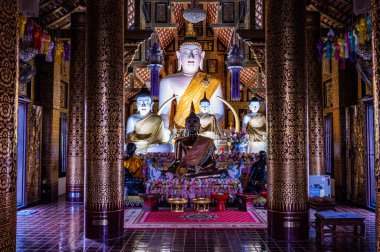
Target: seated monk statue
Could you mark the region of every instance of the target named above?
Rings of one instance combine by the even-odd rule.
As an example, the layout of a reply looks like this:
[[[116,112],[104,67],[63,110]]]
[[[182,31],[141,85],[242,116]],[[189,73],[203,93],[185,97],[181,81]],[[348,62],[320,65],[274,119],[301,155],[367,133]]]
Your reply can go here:
[[[198,134],[200,127],[200,119],[195,113],[193,104],[192,102],[190,115],[186,119],[186,129],[188,133],[188,136],[178,138],[175,142],[175,160],[168,168],[164,173],[168,171],[174,173],[177,177],[192,178],[200,178],[219,177],[222,173],[226,173],[227,169],[216,169],[216,161],[214,155],[216,148],[213,139],[199,135]]]
[[[170,132],[168,129],[164,129],[163,124],[161,117],[153,113],[152,112],[154,102],[148,91],[143,91],[138,94],[136,98],[136,102],[138,114],[133,114],[128,118],[126,130],[127,142],[132,142],[136,144],[137,148],[136,153],[157,152],[171,152],[171,144],[165,143],[169,140]]]
[[[223,134],[218,125],[216,117],[214,115],[210,114],[210,102],[206,97],[206,92],[203,99],[200,102],[200,111],[202,112],[196,115],[200,118],[200,127],[199,134],[214,139],[214,140],[219,139],[224,137]]]
[[[185,129],[185,120],[190,111],[191,102],[198,105],[205,91],[211,105],[211,112],[216,118],[219,123],[224,115],[224,107],[223,102],[216,97],[218,96],[223,98],[221,81],[219,79],[212,77],[208,77],[206,73],[202,72],[205,53],[198,42],[192,41],[185,41],[176,53],[178,60],[178,69],[179,73],[168,75],[160,81],[159,90],[159,107],[161,107],[165,104],[161,113],[165,128],[169,128],[170,120],[170,112],[172,101],[165,103],[174,95],[179,97],[176,98],[177,104],[174,119],[174,126],[178,129]],[[194,112],[199,113],[199,107],[197,106]]]
[[[144,177],[143,172],[143,161],[138,157],[134,155],[137,146],[133,143],[128,143],[126,147],[126,155],[124,159],[124,197],[134,195],[138,195],[138,193],[145,193],[145,187],[143,181]]]
[[[266,143],[267,138],[266,125],[266,118],[262,113],[258,113],[260,106],[260,101],[254,96],[249,103],[249,106],[251,113],[244,116],[243,121],[243,130],[247,131],[248,139],[248,146],[247,153],[258,153],[262,150],[266,151],[267,146]]]

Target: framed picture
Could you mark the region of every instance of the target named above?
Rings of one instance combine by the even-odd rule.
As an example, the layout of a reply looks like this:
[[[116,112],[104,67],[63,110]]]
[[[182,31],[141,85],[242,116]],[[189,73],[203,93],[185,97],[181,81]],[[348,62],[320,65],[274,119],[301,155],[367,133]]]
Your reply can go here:
[[[175,44],[174,39],[167,47],[165,50],[167,52],[174,52],[175,50],[175,46],[174,42]]]
[[[211,27],[207,27],[206,30],[206,36],[213,37],[214,35],[214,33]]]
[[[146,22],[146,23],[150,23],[151,21],[151,2],[144,2],[143,7],[143,11]]]
[[[222,5],[222,22],[225,23],[234,23],[234,17],[235,19],[234,12],[234,2],[223,2]]]
[[[67,109],[68,107],[68,83],[65,83],[67,82],[61,80],[60,87],[60,91],[61,95],[60,96],[60,107],[64,109]]]
[[[212,41],[206,41],[202,42],[202,50],[205,51],[213,51],[214,49],[214,42]]]
[[[167,23],[167,18],[168,6],[166,2],[159,2],[155,3],[155,22],[158,23]]]
[[[332,79],[328,80],[323,83],[324,89],[324,106],[325,108],[329,108],[333,106],[332,95]]]
[[[244,2],[239,2],[239,21],[240,23],[244,23],[245,16],[246,14],[246,10]]]
[[[228,49],[227,48],[218,38],[217,43],[217,51],[224,52]]]
[[[218,63],[217,59],[207,59],[206,64],[207,62],[207,73],[212,74],[216,74],[218,71]]]

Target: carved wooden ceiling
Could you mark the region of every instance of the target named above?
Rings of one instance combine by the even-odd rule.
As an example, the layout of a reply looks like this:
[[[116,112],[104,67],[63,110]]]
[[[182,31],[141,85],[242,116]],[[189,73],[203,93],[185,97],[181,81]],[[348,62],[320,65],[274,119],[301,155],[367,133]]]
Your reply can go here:
[[[85,0],[40,0],[40,14],[38,21],[43,28],[52,29],[68,29],[70,26],[70,13],[78,11],[83,11],[85,4]],[[342,28],[347,25],[352,17],[352,0],[307,0],[307,10],[312,11],[317,11],[321,13],[321,26],[324,28]],[[179,3],[177,2],[172,4],[172,10],[176,23],[178,23],[180,28],[183,26],[184,22],[182,15],[185,8],[189,6],[187,3]],[[217,21],[218,3],[207,3],[207,24],[215,24]],[[261,11],[261,18],[262,16],[262,8],[255,11]],[[134,11],[134,7],[128,12]],[[223,40],[229,39],[224,36]],[[258,0],[260,3],[262,0]]]

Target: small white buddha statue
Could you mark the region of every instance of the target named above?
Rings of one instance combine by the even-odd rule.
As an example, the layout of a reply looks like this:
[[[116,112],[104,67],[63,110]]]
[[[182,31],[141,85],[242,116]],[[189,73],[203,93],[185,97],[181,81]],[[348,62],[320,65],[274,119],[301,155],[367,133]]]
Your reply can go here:
[[[223,137],[223,133],[220,129],[216,118],[212,113],[211,115],[211,105],[210,101],[206,98],[206,93],[204,93],[204,97],[200,102],[200,111],[201,112],[196,115],[200,118],[200,127],[199,134],[211,138],[215,140],[219,139]]]
[[[175,126],[178,128],[185,128],[185,120],[190,111],[191,102],[198,105],[205,91],[210,100],[211,108],[210,113],[214,115],[219,122],[224,114],[224,107],[222,102],[216,96],[223,97],[222,92],[221,83],[219,79],[213,78],[207,78],[206,73],[200,72],[203,68],[203,61],[205,53],[201,48],[200,44],[196,42],[184,42],[181,46],[179,51],[176,52],[178,60],[178,70],[183,70],[179,73],[167,76],[161,80],[160,85],[159,105],[160,107],[174,95],[179,96],[177,99],[176,113],[174,119]],[[169,128],[169,114],[171,105],[171,101],[163,110],[161,114],[165,128]],[[200,111],[199,107],[196,107],[194,112],[199,113]]]
[[[243,130],[247,131],[248,139],[248,144],[247,153],[258,153],[262,150],[267,151],[267,146],[266,142],[267,138],[266,123],[266,117],[262,114],[258,112],[260,108],[260,101],[254,96],[249,103],[249,106],[251,113],[244,116],[243,121]]]
[[[153,113],[152,110],[154,102],[152,98],[148,92],[142,91],[137,95],[136,102],[137,109],[138,113],[130,116],[127,121],[126,134],[127,142],[131,142],[135,143],[137,148],[136,153],[157,152],[172,152],[172,144],[166,143],[169,139],[170,133],[171,132],[163,127],[163,123],[161,117]]]

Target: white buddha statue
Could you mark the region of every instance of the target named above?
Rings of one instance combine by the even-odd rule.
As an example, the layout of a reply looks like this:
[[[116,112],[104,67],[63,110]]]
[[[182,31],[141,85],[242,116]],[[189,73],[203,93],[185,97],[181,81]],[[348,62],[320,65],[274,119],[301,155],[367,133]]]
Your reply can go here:
[[[210,101],[211,107],[211,112],[219,122],[224,114],[224,107],[222,102],[216,96],[224,97],[222,94],[221,81],[215,78],[207,78],[206,73],[200,72],[203,68],[203,61],[205,54],[201,49],[200,43],[194,42],[184,42],[181,46],[179,51],[176,52],[178,60],[178,70],[183,70],[179,73],[167,76],[161,80],[160,85],[159,105],[160,107],[174,95],[178,96],[177,101],[176,113],[174,119],[175,126],[178,128],[185,128],[185,120],[190,112],[191,102],[198,104],[203,97],[204,91]],[[161,116],[163,120],[165,128],[169,128],[169,114],[171,106],[171,102],[161,111]],[[194,112],[199,113],[200,111],[199,107],[196,107]]]
[[[127,121],[126,132],[127,143],[131,142],[135,143],[137,148],[135,153],[158,152],[172,152],[172,144],[166,143],[169,139],[170,131],[164,128],[163,123],[161,117],[153,113],[152,110],[154,102],[152,98],[148,92],[142,91],[137,95],[136,102],[138,114],[134,114],[129,117]]]
[[[249,103],[249,106],[251,113],[244,116],[243,121],[243,130],[247,131],[248,139],[248,144],[247,153],[258,153],[262,150],[267,151],[267,146],[266,142],[267,138],[266,121],[266,117],[262,114],[258,112],[260,108],[260,101],[254,96]]]
[[[200,118],[200,127],[199,134],[211,138],[215,140],[221,139],[223,137],[223,133],[220,129],[216,118],[212,113],[211,115],[211,106],[210,101],[206,98],[206,94],[204,94],[204,98],[200,101],[200,111],[201,112],[196,115]]]

